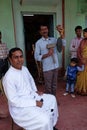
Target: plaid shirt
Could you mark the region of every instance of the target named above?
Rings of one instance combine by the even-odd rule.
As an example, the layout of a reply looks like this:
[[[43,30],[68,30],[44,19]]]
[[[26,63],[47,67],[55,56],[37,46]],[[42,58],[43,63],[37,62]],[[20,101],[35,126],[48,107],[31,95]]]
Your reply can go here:
[[[8,55],[8,49],[5,43],[0,43],[0,59],[6,59]]]

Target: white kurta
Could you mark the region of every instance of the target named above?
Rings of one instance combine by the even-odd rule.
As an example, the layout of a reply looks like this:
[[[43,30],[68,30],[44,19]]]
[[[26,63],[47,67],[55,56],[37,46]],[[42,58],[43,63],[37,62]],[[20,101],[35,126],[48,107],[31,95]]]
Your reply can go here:
[[[21,70],[18,70],[14,68],[11,66],[5,75],[3,79],[3,84],[4,90],[8,100],[9,108],[10,113],[15,122],[16,123],[20,126],[24,128],[26,130],[53,130],[53,125],[54,127],[58,119],[58,109],[56,101],[56,99],[53,95],[47,94],[45,94],[41,95],[41,96],[36,93],[37,89],[33,79],[26,67],[23,66]],[[36,100],[41,100],[39,99],[43,98],[43,105],[41,108],[36,106]]]

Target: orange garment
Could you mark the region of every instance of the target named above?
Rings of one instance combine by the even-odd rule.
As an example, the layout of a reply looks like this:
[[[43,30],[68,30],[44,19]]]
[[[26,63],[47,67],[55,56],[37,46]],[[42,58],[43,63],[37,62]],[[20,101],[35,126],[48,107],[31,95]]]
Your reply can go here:
[[[77,56],[78,54],[79,64],[84,64],[85,68],[84,71],[80,72],[78,72],[77,76],[77,80],[75,88],[76,92],[82,95],[87,95],[87,39],[86,38],[82,40],[78,49]]]

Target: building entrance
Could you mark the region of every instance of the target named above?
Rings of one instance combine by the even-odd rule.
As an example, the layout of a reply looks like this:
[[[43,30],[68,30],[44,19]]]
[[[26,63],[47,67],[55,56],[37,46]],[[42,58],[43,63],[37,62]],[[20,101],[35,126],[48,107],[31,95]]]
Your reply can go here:
[[[34,59],[34,55],[33,48],[35,44],[36,41],[41,37],[39,33],[39,26],[43,23],[47,24],[49,29],[49,36],[54,36],[54,29],[53,16],[51,13],[50,15],[44,14],[24,14],[23,17],[24,26],[25,42],[25,46],[26,60],[27,66],[30,72],[34,78],[35,79],[37,79],[38,74],[37,73],[37,67]]]

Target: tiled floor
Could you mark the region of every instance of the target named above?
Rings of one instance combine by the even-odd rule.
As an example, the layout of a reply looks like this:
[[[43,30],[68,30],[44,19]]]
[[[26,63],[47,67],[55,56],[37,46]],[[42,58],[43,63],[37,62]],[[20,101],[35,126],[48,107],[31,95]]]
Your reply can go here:
[[[60,103],[59,108],[59,115],[60,113],[59,119],[57,124],[57,128],[60,130],[87,130],[87,96],[84,96],[76,95],[76,98],[72,98],[71,95],[65,96],[67,97],[63,96],[63,94],[65,90],[65,82],[61,80],[58,81],[57,95],[57,99],[59,102]],[[12,121],[9,115],[7,118],[0,118],[0,130],[11,130],[11,125]],[[14,125],[14,130],[21,130],[21,128],[17,127],[19,126]],[[39,86],[39,89],[43,90],[43,87],[41,86]],[[4,102],[3,103],[4,107],[5,105],[4,109],[6,109],[6,106]],[[0,99],[1,101],[1,97]]]

